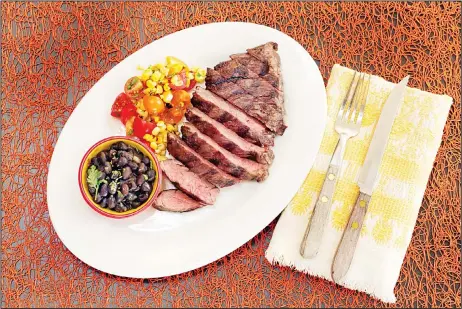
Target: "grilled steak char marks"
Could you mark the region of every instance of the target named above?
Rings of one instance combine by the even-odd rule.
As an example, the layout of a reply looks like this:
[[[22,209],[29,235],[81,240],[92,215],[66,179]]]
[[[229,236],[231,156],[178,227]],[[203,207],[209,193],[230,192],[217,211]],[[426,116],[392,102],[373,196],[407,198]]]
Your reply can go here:
[[[154,207],[159,210],[165,211],[178,212],[184,212],[191,211],[195,209],[200,208],[204,206],[204,204],[198,201],[193,199],[181,191],[179,190],[166,190],[162,192],[157,198],[155,202]]]
[[[161,168],[169,180],[178,188],[187,194],[195,198],[204,204],[213,205],[219,192],[219,189],[199,176],[192,172],[185,166],[176,160],[171,159],[160,162]]]
[[[269,129],[279,135],[282,135],[287,127],[284,122],[284,98],[282,90],[282,82],[279,56],[277,52],[278,46],[275,42],[270,42],[247,50],[247,54],[241,54],[231,55],[231,60],[220,63],[213,68],[207,68],[206,88],[238,107],[251,116],[259,120]]]
[[[208,136],[225,149],[238,156],[244,158],[248,158],[263,164],[271,164],[274,157],[273,152],[269,149],[265,149],[252,144],[238,136],[237,134],[215,120],[211,118],[196,108],[191,108],[186,113],[186,119],[196,126],[196,128],[204,134]]]
[[[210,117],[223,124],[224,126],[238,134],[238,135],[252,143],[262,146],[274,146],[274,134],[267,129],[263,124],[248,115],[238,108],[209,91],[199,87],[197,87],[192,99],[192,104]]]
[[[268,175],[268,166],[261,164],[255,162],[247,159],[241,158],[229,152],[221,147],[209,137],[201,133],[195,126],[188,122],[183,125],[181,129],[183,136],[183,138],[188,145],[206,159],[224,171],[238,178],[246,180],[252,180],[263,181]]]
[[[270,83],[276,88],[282,91],[283,87],[283,84],[281,76],[280,58],[277,52],[278,48],[278,44],[274,42],[270,42],[247,50],[248,55],[253,57],[268,65],[268,74],[264,76],[269,78],[267,79],[274,79],[274,81]]]
[[[207,69],[206,87],[208,89],[231,103],[241,109],[249,115],[259,120],[269,129],[279,135],[283,134],[287,126],[284,123],[284,113],[282,105],[282,97],[269,83],[265,86],[261,80],[249,79],[238,79],[236,82],[231,79],[227,79],[222,76],[216,71],[212,69]],[[246,88],[245,90],[242,86]]]
[[[186,166],[193,172],[219,188],[231,186],[239,182],[240,180],[224,172],[201,156],[191,148],[182,140],[176,135],[170,132],[168,135],[167,149],[172,156]]]

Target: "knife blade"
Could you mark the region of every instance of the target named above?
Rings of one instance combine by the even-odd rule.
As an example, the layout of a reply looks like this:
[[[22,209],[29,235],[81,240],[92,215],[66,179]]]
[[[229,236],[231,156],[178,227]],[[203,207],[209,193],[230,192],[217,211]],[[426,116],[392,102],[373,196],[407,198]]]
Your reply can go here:
[[[374,134],[368,149],[365,160],[360,172],[358,183],[360,189],[360,193],[351,214],[346,228],[343,234],[333,261],[331,273],[334,281],[338,283],[346,274],[349,270],[364,219],[373,190],[376,183],[378,172],[391,130],[394,121],[402,103],[409,78],[409,76],[405,76],[393,89],[385,102],[375,129]]]
[[[394,87],[382,109],[378,122],[377,122],[373,137],[369,146],[367,154],[359,176],[358,183],[361,192],[371,195],[373,190],[383,154],[384,154],[388,139],[394,120],[399,110],[407,85],[410,76],[407,76]]]

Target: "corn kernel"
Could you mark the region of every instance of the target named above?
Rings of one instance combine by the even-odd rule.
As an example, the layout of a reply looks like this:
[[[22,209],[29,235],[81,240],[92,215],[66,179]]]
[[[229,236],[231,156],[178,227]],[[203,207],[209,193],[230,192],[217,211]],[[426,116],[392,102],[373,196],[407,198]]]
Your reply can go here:
[[[170,91],[171,89],[169,85],[168,84],[164,84],[163,88],[165,92],[166,91]]]
[[[156,150],[158,146],[156,142],[155,141],[151,141],[150,143],[150,147],[155,150]]]
[[[155,127],[152,131],[152,135],[155,136],[157,136],[159,134],[160,130],[160,128],[159,127]]]
[[[168,139],[167,134],[165,134],[161,137],[163,137],[163,143],[167,143]]]
[[[206,70],[204,69],[198,69],[196,73],[195,74],[195,78],[196,82],[199,82],[200,83],[205,81],[206,75]]]
[[[156,94],[162,94],[163,92],[163,87],[161,85],[157,85],[156,92]]]
[[[167,126],[166,127],[168,132],[171,132],[175,130],[174,126],[170,125],[172,124],[167,124]]]
[[[160,119],[157,115],[156,117],[155,115],[154,120],[156,123],[159,122]]]
[[[155,148],[155,153],[158,154],[162,153],[161,152],[161,151],[158,147],[156,150]]]
[[[156,70],[151,76],[151,80],[156,81],[154,82],[158,82],[163,78],[163,74],[160,71]]]
[[[162,150],[166,149],[165,148],[165,144],[159,144],[157,149]]]
[[[160,161],[165,161],[167,159],[165,155],[157,155],[157,157],[159,160]]]
[[[158,123],[157,121],[157,126],[160,127],[166,127],[165,123],[163,122],[165,121],[159,121]]]
[[[150,79],[146,81],[146,85],[147,87],[153,89],[151,88],[155,88],[157,84],[156,82],[151,80],[152,79]]]
[[[173,95],[171,91],[167,91],[160,95],[161,98],[164,102],[169,103],[172,101],[173,97]]]
[[[149,94],[151,89],[147,88],[143,90],[144,95],[145,94]]]
[[[188,72],[187,74],[187,78],[190,80],[194,79],[194,74],[192,72]]]
[[[143,140],[144,139],[147,141],[151,141],[152,139],[152,135],[148,134],[146,134],[143,136]]]
[[[166,67],[164,67],[160,69],[160,71],[164,76],[168,76],[169,72],[169,69]]]
[[[143,81],[147,81],[150,77],[152,74],[152,70],[148,69],[147,69],[145,70],[144,70],[140,78]]]

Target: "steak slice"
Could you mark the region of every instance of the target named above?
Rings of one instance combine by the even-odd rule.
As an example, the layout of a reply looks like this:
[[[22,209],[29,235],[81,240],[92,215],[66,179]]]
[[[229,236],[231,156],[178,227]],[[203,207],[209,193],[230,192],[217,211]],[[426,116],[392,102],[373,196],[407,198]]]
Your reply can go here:
[[[160,163],[161,168],[167,177],[176,187],[203,203],[209,205],[214,203],[219,192],[219,189],[207,181],[191,171],[181,163],[173,159],[162,161]]]
[[[225,65],[224,64],[232,62],[237,62],[233,60],[220,64],[216,67],[222,68],[217,70],[209,68],[207,70],[206,87],[212,91],[215,88],[227,90],[225,99],[227,99],[231,96],[243,94],[249,94],[256,98],[263,97],[267,104],[277,105],[283,112],[283,96],[281,92],[276,89],[270,84],[252,72],[249,77],[244,77],[249,75],[243,73],[243,70],[237,69],[233,73],[232,69]],[[244,67],[249,72],[243,65],[239,66]],[[230,83],[235,85],[233,87]],[[240,77],[239,74],[243,74]]]
[[[278,44],[274,42],[269,42],[251,49],[247,49],[247,53],[251,56],[255,58],[268,65],[268,74],[265,76],[273,76],[269,78],[273,78],[276,85],[270,82],[276,88],[282,91],[283,87],[283,83],[281,75],[280,57],[278,53],[277,54],[278,48]]]
[[[245,113],[220,97],[205,89],[197,87],[192,98],[192,104],[213,119],[221,123],[226,127],[252,143],[262,146],[274,146],[274,137],[273,133],[266,129],[264,125],[255,119],[249,116]]]
[[[159,210],[165,211],[176,212],[184,212],[191,211],[195,209],[203,207],[205,205],[198,201],[193,199],[181,191],[172,189],[168,190],[162,191],[155,201],[154,207]]]
[[[182,140],[176,135],[170,132],[168,135],[167,149],[172,156],[186,166],[193,172],[219,188],[231,186],[239,182],[240,180],[224,172],[201,156],[191,148]]]
[[[246,53],[241,54],[235,54],[230,56],[230,58],[237,61],[241,64],[249,68],[249,70],[255,73],[272,85],[272,86],[281,91],[283,91],[282,80],[278,74],[274,72],[273,68],[270,68],[267,61],[261,61],[254,57]]]
[[[271,164],[274,158],[273,152],[269,149],[262,148],[248,142],[240,137],[234,132],[215,120],[211,118],[196,108],[192,107],[186,113],[186,119],[193,124],[194,124],[197,129],[214,140],[218,144],[227,150],[236,155],[243,158],[248,158],[263,164]]]
[[[209,137],[201,133],[195,126],[188,122],[185,122],[181,129],[185,142],[202,156],[224,171],[238,178],[246,180],[252,180],[263,181],[268,175],[268,166],[247,159],[241,158],[233,154],[221,147]]]
[[[270,96],[265,97],[262,95],[257,97],[251,93],[248,93],[240,86],[246,84],[248,89],[255,89],[250,91],[260,95],[266,91],[263,85],[260,89],[261,80],[249,79],[240,79],[235,82],[230,79],[226,79],[213,69],[207,69],[206,85],[207,89],[227,100],[234,105],[241,109],[249,115],[260,121],[269,129],[279,135],[282,135],[287,127],[284,122],[284,110],[278,102],[276,91],[272,86],[268,84],[273,90],[268,92]]]

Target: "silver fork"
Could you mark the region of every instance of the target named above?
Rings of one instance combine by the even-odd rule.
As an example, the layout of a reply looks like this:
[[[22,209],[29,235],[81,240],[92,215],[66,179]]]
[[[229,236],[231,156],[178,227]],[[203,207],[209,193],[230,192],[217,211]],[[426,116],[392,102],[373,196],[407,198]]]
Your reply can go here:
[[[332,204],[332,199],[334,191],[336,180],[339,176],[347,141],[352,137],[356,136],[359,132],[366,102],[370,78],[365,83],[366,77],[366,73],[359,73],[358,79],[355,72],[347,94],[339,110],[335,124],[335,130],[340,136],[335,152],[332,158],[320,193],[316,202],[313,214],[308,225],[300,247],[300,254],[305,258],[314,258],[318,252],[320,246],[325,225],[328,218]]]

